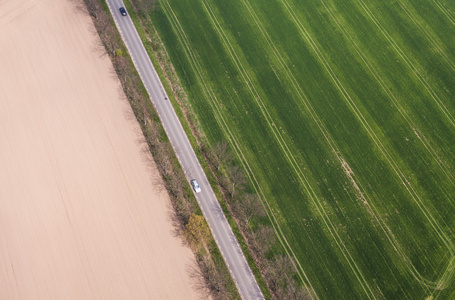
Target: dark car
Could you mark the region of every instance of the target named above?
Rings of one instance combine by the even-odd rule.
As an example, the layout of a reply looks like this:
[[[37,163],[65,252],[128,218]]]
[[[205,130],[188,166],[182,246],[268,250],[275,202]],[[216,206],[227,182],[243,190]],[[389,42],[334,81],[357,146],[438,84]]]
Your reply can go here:
[[[124,7],[120,7],[119,10],[122,16],[127,16],[127,13],[125,8]]]

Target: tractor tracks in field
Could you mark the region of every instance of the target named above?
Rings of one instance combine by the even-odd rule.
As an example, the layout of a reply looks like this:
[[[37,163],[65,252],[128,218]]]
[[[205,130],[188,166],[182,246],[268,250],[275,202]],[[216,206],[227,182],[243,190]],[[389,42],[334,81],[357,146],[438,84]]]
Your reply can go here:
[[[433,1],[441,12],[442,12],[453,25],[455,25],[455,18],[449,10],[442,4],[437,0],[433,0]]]
[[[402,59],[417,79],[418,79],[444,115],[448,120],[453,127],[455,127],[455,120],[451,113],[445,106],[437,94],[432,88],[425,78],[425,76],[420,73],[419,69],[421,69],[420,66],[416,67],[408,57],[404,51],[403,51],[377,19],[373,13],[368,7],[363,0],[357,0],[357,1],[364,11],[365,13],[376,26],[396,52]]]
[[[247,86],[253,98],[256,102],[266,120],[269,127],[288,162],[294,170],[300,182],[305,189],[307,194],[320,215],[327,229],[341,252],[365,291],[369,298],[375,298],[374,294],[352,256],[337,231],[321,202],[320,202],[307,177],[301,169],[288,145],[280,132],[274,124],[273,120],[268,111],[255,87],[254,83],[249,76],[246,70],[217,19],[215,14],[207,2],[202,0],[205,8],[212,22],[232,60]],[[338,160],[340,160],[339,154],[340,152],[336,146],[334,140],[330,136],[320,120],[312,108],[306,96],[300,88],[296,79],[290,72],[279,52],[273,43],[270,37],[264,29],[262,24],[259,20],[251,6],[245,1],[243,1],[257,25],[266,39],[275,56],[299,95],[323,134],[332,147],[334,153],[338,156]],[[295,259],[307,281],[305,284],[311,284],[308,279],[304,271],[296,257]],[[261,194],[263,201],[267,202],[262,192]]]
[[[259,108],[276,140],[282,149],[288,161],[294,160],[294,166],[297,164],[294,158],[289,156],[290,152],[287,145],[280,132],[274,124],[273,120],[268,111],[255,87],[254,80],[249,75],[225,33],[210,5],[207,1],[201,0],[202,3],[210,20],[236,68],[241,76],[243,81]],[[281,228],[260,186],[239,145],[234,136],[230,133],[231,140],[239,158],[241,160],[245,170],[256,191],[260,196],[265,209],[272,223],[279,240],[289,256],[293,258],[293,262],[300,278],[308,290],[312,291],[313,295],[317,297],[309,279],[302,267],[297,257],[294,253]]]
[[[348,39],[358,55],[362,60],[378,83],[404,119],[405,119],[408,125],[413,129],[415,134],[422,143],[426,149],[437,163],[441,170],[445,174],[452,184],[454,183],[454,178],[451,172],[446,167],[446,166],[438,156],[435,150],[432,148],[430,143],[420,136],[419,131],[412,122],[412,118],[408,116],[406,112],[392,92],[387,87],[387,85],[382,77],[377,70],[361,50],[350,34],[349,34],[330,9],[324,0],[320,0],[331,17]],[[447,286],[448,282],[445,282],[446,280],[436,282],[430,281],[424,278],[420,274],[407,256],[390,229],[380,215],[373,203],[370,208],[374,213],[374,215],[390,242],[399,253],[408,269],[418,281],[428,287],[439,289],[443,286]],[[450,271],[451,267],[450,266],[454,262],[449,262],[447,271]],[[453,258],[453,245],[449,249]],[[372,201],[367,201],[369,207],[371,202]]]
[[[452,258],[448,265],[446,271],[438,282],[429,281],[421,276],[409,260],[390,229],[380,215],[373,203],[363,191],[362,187],[352,171],[345,172],[368,205],[390,242],[408,264],[408,268],[420,283],[430,288],[441,289],[446,286],[453,276],[455,268],[454,249],[453,244],[433,217],[396,162],[361,112],[310,35],[295,14],[286,0],[281,0],[289,15],[322,64],[337,88],[357,118],[427,219],[438,236],[448,248]],[[335,228],[307,177],[301,169],[287,143],[278,129],[255,87],[255,82],[250,77],[207,0],[201,0],[204,7],[220,39],[265,119],[269,128],[287,160],[295,172],[313,204],[322,218],[327,229],[360,283],[368,298],[376,298],[373,291]],[[279,240],[288,255],[294,258],[299,275],[303,283],[317,296],[310,282],[281,229],[274,213],[263,193],[261,187],[248,163],[239,143],[223,116],[223,106],[210,86],[204,79],[204,75],[197,56],[192,48],[186,35],[176,16],[167,0],[161,0],[172,26],[185,50],[186,54],[207,99],[215,113],[215,118],[228,139],[254,187],[259,194]],[[307,110],[325,138],[341,165],[347,164],[333,139],[314,110],[308,98],[305,94],[256,14],[247,0],[242,0],[260,31],[267,42],[270,49]],[[391,91],[387,87],[386,82],[365,56],[353,39],[347,34],[352,45],[373,76],[406,121],[414,130],[418,138],[450,181],[454,183],[454,177],[445,166],[428,141],[420,136],[419,130],[412,126],[412,121]],[[432,91],[428,84],[406,56],[385,30],[380,28],[386,38],[429,92],[453,126],[453,119],[450,113],[435,95],[430,92],[427,87]],[[380,25],[371,14],[366,12],[378,28]],[[364,11],[366,6],[359,0]],[[345,31],[339,23],[334,19],[340,28]],[[326,7],[333,19],[330,10]]]
[[[302,89],[298,81],[291,72],[289,67],[285,62],[280,52],[276,47],[272,39],[263,26],[250,4],[246,1],[242,0],[247,8],[251,16],[267,42],[270,48],[285,74],[287,78],[291,83],[299,98],[324,137],[329,146],[332,150],[332,152],[341,165],[343,161],[345,161],[341,154],[341,152],[327,129],[313,108],[307,96]],[[354,275],[360,283],[368,298],[375,298],[374,292],[372,291],[362,273],[337,231],[329,216],[326,214],[326,210],[311,186],[304,173],[298,165],[299,164],[290,162],[301,182],[307,191],[307,193],[322,219],[327,229],[343,255],[344,256]],[[289,154],[293,157],[292,153]]]
[[[408,17],[423,34],[430,43],[436,48],[438,52],[442,57],[445,62],[451,70],[455,72],[455,65],[450,59],[446,52],[438,42],[433,38],[432,39],[432,34],[429,33],[427,29],[418,22],[417,18],[408,8],[411,4],[408,4],[407,0],[398,0],[397,2]]]
[[[255,177],[251,167],[249,166],[248,161],[241,149],[240,144],[231,131],[229,126],[223,116],[222,107],[223,107],[210,86],[205,81],[203,77],[203,73],[197,57],[189,43],[188,39],[176,16],[167,0],[161,0],[165,13],[168,17],[172,26],[185,50],[185,53],[194,71],[205,95],[214,112],[216,112],[215,117],[219,126],[224,133],[246,172],[249,179],[258,193],[264,200],[264,194],[261,189],[258,181]],[[300,267],[295,267],[302,281],[310,292],[317,298],[316,293],[299,263],[297,258],[285,237],[274,214],[272,209],[267,202],[265,202],[266,206],[265,207],[267,213],[279,241],[288,255],[293,258]]]
[[[381,87],[384,92],[391,101],[397,110],[403,118],[430,155],[431,155],[443,173],[452,184],[455,184],[455,178],[448,168],[446,163],[439,156],[436,150],[434,150],[430,143],[414,123],[411,117],[407,114],[405,109],[401,106],[399,101],[392,91],[387,87],[388,85],[383,77],[373,64],[362,51],[359,46],[348,32],[335,16],[333,12],[328,6],[325,0],[319,0],[323,5],[333,20],[341,30],[367,68]]]
[[[437,290],[441,290],[445,288],[452,279],[455,272],[455,246],[448,235],[444,231],[425,206],[422,200],[412,186],[403,175],[402,180],[415,202],[429,222],[431,226],[448,250],[451,258],[447,264],[446,270],[438,281],[434,281],[424,280],[427,282]],[[391,35],[387,32],[368,7],[363,0],[357,0],[360,5],[368,16],[378,28],[387,40],[404,61],[409,68],[427,90],[442,112],[446,117],[453,127],[455,125],[454,120],[449,110],[444,105],[425,79],[404,52],[393,39]],[[444,164],[440,164],[440,160],[436,159],[438,164],[449,179],[453,183],[453,175],[446,169]],[[422,143],[430,150],[430,144],[425,145],[422,139]],[[401,170],[396,166],[398,170],[401,174]],[[420,136],[417,133],[417,135],[420,140]]]
[[[311,47],[326,70],[337,88],[347,103],[358,120],[362,125],[376,146],[402,183],[411,197],[424,215],[439,238],[446,246],[452,258],[448,265],[445,273],[438,282],[434,282],[424,279],[419,273],[416,278],[420,282],[438,289],[440,289],[447,285],[453,274],[453,265],[455,261],[455,248],[451,240],[425,206],[421,198],[403,173],[393,157],[382,143],[380,139],[376,134],[344,86],[331,67],[329,62],[325,58],[321,51],[301,22],[296,16],[294,11],[286,0],[279,0],[283,3],[291,18],[299,29],[302,35]],[[441,163],[437,160],[440,166],[452,182],[453,178],[448,170],[445,170]],[[369,15],[377,26],[381,26],[380,25],[369,10]],[[386,36],[387,40],[395,45],[397,50],[398,47],[390,36]],[[405,54],[400,50],[400,54],[405,60]],[[424,143],[426,149],[431,149],[428,144]],[[380,80],[381,85],[385,90],[385,84]],[[412,266],[413,273],[417,272],[413,266]],[[380,76],[374,75],[379,81]],[[385,30],[381,28],[381,32],[384,34]],[[396,240],[391,235],[390,240]],[[410,61],[407,61],[408,65],[412,65]],[[394,104],[399,104],[395,100]],[[400,114],[404,113],[401,109]],[[363,4],[363,1],[357,0]],[[410,119],[405,117],[407,121]],[[388,93],[389,97],[392,94]],[[364,8],[369,9],[363,5]]]

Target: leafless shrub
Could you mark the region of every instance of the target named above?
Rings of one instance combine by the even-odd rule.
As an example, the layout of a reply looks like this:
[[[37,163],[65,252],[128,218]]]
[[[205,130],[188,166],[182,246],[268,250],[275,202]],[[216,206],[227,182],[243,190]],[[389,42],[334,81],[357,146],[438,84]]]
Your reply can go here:
[[[124,56],[116,56],[114,59],[116,71],[117,75],[122,83],[125,84],[129,82],[128,80],[128,76],[130,76],[132,72],[132,67],[128,59]],[[133,82],[132,82],[130,83],[135,83]]]
[[[247,226],[250,220],[254,215],[261,216],[261,217],[265,216],[265,212],[263,206],[259,197],[257,194],[246,193],[240,197],[234,204],[237,214],[240,219],[245,222],[245,226]]]
[[[84,0],[88,14],[94,18],[95,19],[97,19],[99,14],[101,10],[100,2],[97,0]]]
[[[216,157],[217,163],[217,169],[219,172],[221,165],[226,164],[227,164],[231,161],[233,157],[231,152],[229,150],[228,145],[226,141],[222,141],[217,143],[214,148],[214,156]]]
[[[230,191],[231,197],[232,198],[234,198],[234,196],[236,189],[241,189],[245,186],[246,180],[241,168],[239,166],[235,165],[228,169],[228,177],[231,183]]]
[[[229,295],[225,289],[226,283],[226,279],[217,269],[215,265],[208,255],[204,255],[202,258],[198,259],[198,264],[200,271],[199,275],[202,279],[205,284],[207,290],[206,295],[214,299],[224,300],[225,299],[229,299]]]
[[[153,10],[155,10],[156,6],[156,0],[139,0],[141,1],[137,1],[137,6],[138,10],[146,16],[147,21],[150,21],[150,15]]]
[[[270,249],[276,241],[276,236],[274,231],[272,227],[264,225],[259,225],[256,231],[255,231],[251,234],[252,238],[252,245],[254,249],[260,256],[261,257],[265,257],[266,254]]]
[[[267,278],[269,286],[272,291],[276,292],[281,289],[285,288],[288,281],[290,277],[291,277],[295,274],[295,270],[292,262],[290,258],[286,255],[281,255],[270,261],[269,262],[266,269]]]

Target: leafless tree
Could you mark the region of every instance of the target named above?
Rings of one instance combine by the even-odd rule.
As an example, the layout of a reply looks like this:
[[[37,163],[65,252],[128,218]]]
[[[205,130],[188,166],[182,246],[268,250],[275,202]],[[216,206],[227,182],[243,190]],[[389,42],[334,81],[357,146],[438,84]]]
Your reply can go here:
[[[258,251],[261,256],[265,256],[265,255],[269,250],[276,240],[276,236],[274,231],[272,227],[264,225],[259,225],[256,231],[254,231],[252,235],[254,248]]]
[[[92,17],[95,19],[97,19],[100,12],[102,10],[100,5],[100,1],[98,0],[83,0],[85,3],[86,8],[86,12]]]
[[[115,27],[111,25],[110,25],[106,27],[104,34],[105,38],[104,37],[103,42],[106,48],[107,53],[108,53],[113,57],[115,57],[115,51],[118,47],[118,34]]]
[[[269,262],[266,271],[266,279],[268,282],[268,284],[277,299],[289,299],[293,300],[302,299],[313,299],[313,295],[307,288],[303,286],[299,286],[298,282],[292,277],[296,274],[295,266],[292,260],[289,256],[284,255],[280,255],[273,260]]]
[[[98,0],[71,0],[74,4],[75,2],[76,8],[77,10],[89,15],[94,18],[96,19],[100,10],[101,10],[100,4]]]
[[[231,198],[234,198],[234,194],[237,186],[240,190],[241,186],[242,188],[246,182],[245,176],[244,175],[240,167],[236,165],[235,165],[228,169],[228,175],[231,182],[231,188],[230,192],[231,194]]]
[[[201,257],[197,260],[197,267],[190,268],[190,276],[193,280],[193,284],[197,290],[205,296],[204,298],[221,299],[219,300],[229,299],[227,291],[225,289],[225,285],[226,279],[215,266],[210,256],[206,254]]]
[[[169,177],[168,184],[168,190],[171,194],[171,195],[177,199],[177,198],[182,199],[184,198],[184,190],[183,186],[188,184],[184,176],[181,176],[175,172],[177,171],[172,167],[171,173]]]
[[[147,123],[147,119],[149,118],[149,114],[147,108],[147,103],[148,99],[145,97],[140,97],[143,115],[144,123],[145,126]]]
[[[95,24],[99,32],[102,33],[103,38],[107,38],[108,37],[107,34],[108,31],[106,29],[111,26],[109,14],[102,10],[98,13],[98,17],[95,20]]]
[[[191,282],[196,291],[202,296],[201,299],[206,299],[210,298],[210,290],[205,280],[206,276],[200,265],[202,264],[197,262],[193,265],[188,266],[188,271],[191,281]]]
[[[249,220],[255,215],[261,216],[265,216],[265,212],[262,204],[258,195],[254,194],[246,193],[238,200],[234,204],[234,209],[238,216],[240,218],[244,221],[246,226],[248,226]]]
[[[229,163],[232,158],[233,158],[232,154],[229,150],[228,145],[226,141],[221,141],[223,142],[218,142],[215,146],[215,151],[214,151],[216,159],[217,159],[217,170],[219,171],[222,164],[227,163]]]
[[[130,63],[126,57],[122,56],[119,56],[115,57],[115,65],[117,70],[117,74],[121,81],[123,85],[127,84],[128,82],[128,77],[132,72]]]
[[[155,9],[156,5],[156,0],[142,0],[138,2],[138,7],[145,15],[147,19],[147,21],[150,21],[150,16],[151,12]]]
[[[299,286],[297,282],[294,279],[290,278],[287,283],[283,286],[279,286],[277,291],[275,293],[277,299],[296,300],[301,300],[312,299],[314,298],[310,292],[303,286]]]
[[[275,259],[271,261],[270,260],[266,270],[267,280],[270,288],[275,292],[279,291],[284,288],[285,288],[289,280],[295,273],[294,265],[288,255],[279,255]]]
[[[172,175],[172,172],[170,172],[171,168],[171,163],[169,159],[170,155],[171,157],[172,149],[170,143],[166,142],[162,142],[157,145],[156,149],[157,161],[158,166],[161,170],[163,175],[168,176],[168,175]]]
[[[158,125],[154,122],[150,122],[148,128],[147,141],[151,147],[156,148],[156,147],[159,142],[159,138],[160,134]]]
[[[141,101],[142,96],[139,92],[138,90],[137,83],[138,83],[137,78],[138,77],[133,74],[132,73],[125,88],[126,92],[126,93],[131,101],[136,105],[139,103],[142,103],[142,99]]]
[[[124,85],[124,87],[125,93],[132,103],[134,105],[137,107],[137,105],[142,105],[143,101],[142,98],[143,98],[141,94],[139,93],[137,85],[138,84],[137,80],[138,80],[136,75],[132,74],[128,77],[127,81]]]
[[[188,201],[182,197],[177,197],[179,198],[176,198],[174,202],[175,202],[174,208],[182,226],[189,221],[189,219],[194,212],[195,210],[192,204]]]

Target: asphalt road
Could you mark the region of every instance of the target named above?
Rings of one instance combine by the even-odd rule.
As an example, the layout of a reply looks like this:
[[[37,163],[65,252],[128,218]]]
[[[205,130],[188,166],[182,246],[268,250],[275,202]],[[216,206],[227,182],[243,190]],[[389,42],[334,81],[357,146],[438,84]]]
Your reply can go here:
[[[132,58],[159,116],[188,180],[197,179],[202,190],[196,197],[199,204],[232,275],[232,276],[243,299],[264,299],[250,268],[230,227],[200,164],[193,150],[177,116],[170,102],[166,100],[167,96],[158,76],[149,58],[137,32],[129,16],[122,16],[119,11],[120,7],[124,6],[120,0],[107,0],[112,15]]]

